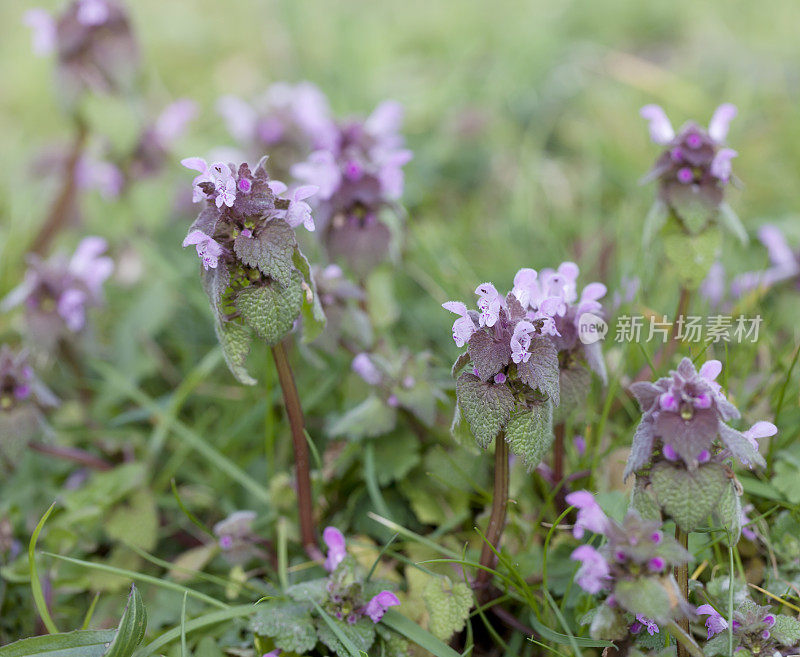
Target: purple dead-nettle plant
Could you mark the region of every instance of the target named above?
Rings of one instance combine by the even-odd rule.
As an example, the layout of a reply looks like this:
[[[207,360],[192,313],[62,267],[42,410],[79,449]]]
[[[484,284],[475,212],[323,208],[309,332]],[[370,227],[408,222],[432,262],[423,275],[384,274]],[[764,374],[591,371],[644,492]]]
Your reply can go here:
[[[265,93],[249,102],[234,96],[226,96],[219,99],[217,108],[233,138],[240,144],[246,155],[258,157],[263,152],[270,152],[270,166],[277,177],[288,175],[292,165],[305,159],[314,151],[331,149],[335,143],[337,132],[326,97],[316,86],[309,82],[292,83],[280,82],[270,86]]]
[[[635,473],[637,478],[636,493],[648,496],[686,533],[693,531],[712,517],[729,530],[732,543],[738,541],[741,529],[740,487],[729,465],[731,461],[738,461],[747,467],[763,466],[765,462],[759,451],[758,439],[775,435],[777,428],[769,422],[758,422],[745,431],[736,430],[727,423],[741,418],[739,411],[728,399],[717,379],[723,367],[718,360],[709,360],[697,370],[690,359],[684,358],[676,370],[654,382],[636,382],[630,388],[641,406],[642,418],[634,435],[632,448],[625,472],[625,477]]]
[[[107,248],[107,242],[101,237],[87,237],[81,241],[71,258],[58,254],[45,261],[35,255],[29,255],[29,266],[22,283],[5,298],[0,306],[4,311],[19,306],[24,307],[27,323],[27,331],[37,345],[51,351],[62,340],[68,340],[85,330],[88,320],[87,313],[90,308],[100,306],[103,300],[103,284],[113,271],[113,261],[104,254]]]
[[[324,317],[308,263],[298,246],[295,231],[301,225],[310,230],[315,229],[310,208],[304,200],[317,190],[309,187],[296,189],[288,198],[280,196],[286,189],[285,184],[269,179],[263,158],[252,172],[247,164],[207,163],[199,157],[182,160],[183,165],[198,172],[193,182],[195,200],[204,206],[189,231],[182,246],[194,246],[200,259],[203,284],[214,314],[216,334],[231,372],[242,383],[253,386],[256,382],[246,370],[245,361],[255,336],[271,347],[283,393],[291,430],[295,455],[302,542],[311,557],[320,555],[316,544],[311,496],[309,455],[301,406],[284,341],[297,324],[302,324],[304,340],[312,340],[324,326]]]
[[[442,304],[444,308],[458,316],[453,325],[453,338],[457,346],[468,348],[453,365],[454,377],[463,367],[470,366],[458,377],[456,421],[462,416],[466,419],[479,446],[486,450],[501,433],[513,452],[522,458],[529,469],[536,467],[552,441],[552,407],[559,405],[559,382],[558,351],[551,337],[557,333],[556,318],[564,310],[562,297],[556,294],[535,300],[530,298],[525,290],[518,288],[504,296],[489,282],[476,287],[478,310],[469,310],[463,302],[452,301]],[[537,273],[533,270],[522,270],[532,276]]]
[[[28,442],[38,434],[47,431],[45,411],[58,405],[58,400],[53,394],[37,377],[25,351],[18,352],[3,344],[0,348],[0,465],[13,466],[22,454]]]
[[[746,272],[734,278],[730,288],[735,298],[756,290],[767,290],[779,283],[786,281],[792,281],[796,287],[800,287],[800,252],[793,250],[789,245],[782,231],[776,226],[767,224],[761,227],[758,233],[759,240],[767,249],[770,262],[770,266],[761,271]]]
[[[554,344],[559,354],[560,404],[556,412],[557,420],[563,420],[571,411],[583,406],[590,384],[590,370],[594,372],[605,385],[607,378],[606,368],[601,349],[604,311],[600,300],[606,295],[607,289],[601,282],[590,283],[579,292],[577,284],[580,269],[574,262],[563,262],[556,270],[544,269],[539,272],[528,268],[521,269],[514,278],[513,293],[531,319],[544,317],[542,330]]]
[[[401,604],[390,583],[372,579],[348,551],[345,537],[337,528],[330,526],[323,530],[323,540],[327,548],[324,566],[329,573],[324,577],[305,581],[288,587],[283,596],[276,596],[258,606],[250,626],[263,649],[275,649],[271,654],[278,654],[282,651],[300,655],[318,654],[313,648],[319,643],[326,647],[319,654],[345,654],[337,634],[351,637],[364,654],[408,655],[408,643],[381,622],[391,608]]]
[[[599,550],[587,543],[573,550],[572,559],[580,563],[575,580],[582,589],[593,596],[602,595],[605,599],[583,621],[591,624],[591,635],[597,639],[619,640],[646,630],[649,636],[659,631],[660,626],[672,625],[676,620],[692,615],[692,608],[680,594],[669,568],[690,562],[693,557],[672,537],[663,533],[660,521],[644,520],[636,510],[630,510],[621,524],[607,517],[591,494],[586,491],[577,491],[567,496],[567,502],[578,509],[578,516],[573,532],[576,538],[583,538],[587,530],[606,538]]]
[[[744,598],[735,605],[732,616],[733,655],[765,655],[776,656],[797,654],[796,647],[800,642],[800,622],[796,618],[775,612],[768,606],[759,605],[749,598]],[[708,640],[702,650],[707,657],[715,657],[729,654],[729,617],[728,600],[722,601],[718,608],[725,611],[721,612],[710,604],[703,604],[697,608],[696,613],[703,617]]]
[[[58,62],[57,75],[62,99],[74,102],[88,90],[105,93],[123,92],[131,88],[138,66],[138,47],[133,35],[127,11],[122,5],[114,0],[75,0],[69,4],[59,16],[54,17],[42,9],[31,9],[24,15],[24,21],[32,30],[34,52],[39,55],[55,54]]]
[[[427,352],[412,354],[406,350],[395,350],[385,347],[370,353],[360,352],[352,360],[352,369],[370,388],[370,393],[364,401],[335,420],[329,427],[329,436],[334,437],[346,437],[352,440],[386,435],[397,427],[398,417],[403,417],[414,424],[431,427],[435,424],[438,404],[446,402],[446,397],[434,380],[431,354]]]
[[[320,237],[332,260],[341,261],[361,277],[387,257],[392,241],[392,225],[396,225],[401,213],[399,202],[404,186],[403,166],[412,158],[412,153],[404,147],[404,140],[400,132],[403,114],[402,107],[396,102],[384,101],[364,120],[349,120],[336,124],[332,145],[312,152],[306,160],[293,166],[292,173],[297,180],[318,186],[320,190],[314,201],[316,209],[315,215],[320,225]]]
[[[732,160],[738,153],[725,145],[730,122],[738,112],[733,105],[727,103],[717,107],[707,129],[693,122],[688,122],[676,133],[662,108],[656,105],[642,107],[641,114],[649,123],[650,134],[653,141],[665,149],[644,181],[658,181],[658,196],[643,224],[643,241],[645,248],[649,248],[657,233],[665,256],[680,281],[684,296],[697,289],[705,278],[720,249],[720,226],[744,244],[748,241],[747,233],[736,214],[725,199],[726,189],[736,179],[732,172]]]

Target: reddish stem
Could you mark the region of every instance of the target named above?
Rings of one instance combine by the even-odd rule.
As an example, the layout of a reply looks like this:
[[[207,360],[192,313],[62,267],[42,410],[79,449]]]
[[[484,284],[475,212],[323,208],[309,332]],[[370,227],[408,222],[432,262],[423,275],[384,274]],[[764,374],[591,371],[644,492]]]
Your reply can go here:
[[[479,598],[484,601],[489,598],[488,585],[492,574],[484,568],[493,568],[497,559],[492,546],[499,551],[500,541],[505,522],[509,490],[509,454],[504,432],[500,431],[496,438],[495,443],[494,483],[492,509],[486,533],[486,542],[483,546],[480,559],[480,565],[484,567],[479,570],[475,582],[475,587],[479,592]]]

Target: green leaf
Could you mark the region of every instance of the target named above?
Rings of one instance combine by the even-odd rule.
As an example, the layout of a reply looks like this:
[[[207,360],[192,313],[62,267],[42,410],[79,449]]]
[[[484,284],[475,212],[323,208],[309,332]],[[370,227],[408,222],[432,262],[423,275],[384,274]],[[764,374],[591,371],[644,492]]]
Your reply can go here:
[[[542,403],[535,404],[531,409],[516,413],[510,420],[506,427],[506,439],[512,452],[522,458],[529,471],[536,467],[550,448],[554,439],[552,423],[552,403],[548,400]]]
[[[672,233],[664,236],[663,242],[665,255],[683,285],[689,289],[696,289],[705,278],[711,266],[715,260],[720,246],[720,232],[714,228],[710,228],[702,233],[695,235],[688,235],[681,233]]]
[[[247,324],[270,346],[277,344],[288,334],[299,314],[303,303],[302,275],[295,270],[289,285],[285,287],[276,282],[268,283],[264,285],[247,287],[238,293],[234,303]]]
[[[451,370],[451,375],[454,379],[458,374],[470,361],[470,357],[468,352],[463,352],[465,353],[460,354],[453,364]]]
[[[707,657],[712,657],[725,656],[728,654],[729,642],[728,632],[726,630],[707,641],[702,650]]]
[[[30,575],[32,595],[34,599],[35,606],[48,632],[52,634],[58,633],[58,629],[50,614],[48,605],[45,599],[41,582],[36,565],[36,547],[40,533],[56,505],[54,501],[40,520],[33,532],[28,547],[28,560]]]
[[[620,580],[614,588],[614,595],[617,602],[625,609],[633,614],[641,614],[654,620],[658,623],[665,623],[672,619],[672,598],[660,579],[653,577],[641,577],[631,580]]]
[[[456,388],[460,412],[467,421],[479,446],[486,449],[507,423],[515,406],[514,396],[507,386],[485,383],[473,374],[469,373],[462,373],[457,381]]]
[[[247,266],[261,271],[264,275],[272,278],[285,287],[290,285],[294,269],[293,260],[293,254],[296,247],[296,240],[294,230],[282,219],[272,219],[259,229],[258,234],[250,238],[239,235],[234,239],[234,251],[239,259]]]
[[[606,604],[601,604],[596,610],[591,619],[590,628],[590,634],[594,639],[615,640],[625,639],[629,632],[629,628],[623,613],[617,613],[614,608]]]
[[[355,624],[350,624],[332,617],[328,614],[323,612],[317,623],[317,633],[319,640],[339,657],[358,657],[361,652],[367,653],[375,641],[376,635],[375,627],[371,620],[364,618],[359,619]]]
[[[258,382],[247,371],[245,365],[246,359],[249,352],[252,339],[252,332],[250,328],[235,321],[226,321],[215,318],[215,331],[222,350],[225,361],[230,371],[239,382],[245,385],[254,385]]]
[[[0,648],[0,657],[102,657],[106,653],[109,643],[114,640],[116,630],[104,630],[102,631],[78,631],[67,633],[40,636],[23,639]]]
[[[689,233],[696,234],[702,230],[718,213],[718,205],[711,199],[703,194],[703,189],[695,185],[671,185],[669,192],[669,202],[673,210],[679,218]]]
[[[533,389],[537,389],[548,396],[555,406],[559,406],[560,402],[558,352],[554,344],[547,336],[535,335],[532,340],[528,351],[532,354],[528,361],[517,364],[517,373],[520,380]]]
[[[394,436],[389,440],[374,441],[374,449],[375,467],[377,475],[377,481],[380,486],[387,486],[394,481],[402,480],[421,461],[420,448],[420,441],[413,433],[409,432]]]
[[[293,600],[299,602],[304,602],[315,601],[321,604],[326,600],[328,596],[327,588],[328,578],[320,578],[288,586],[285,593]]]
[[[302,336],[302,342],[307,343],[313,341],[323,330],[326,324],[326,318],[309,263],[305,256],[300,252],[299,248],[295,248],[293,258],[294,265],[304,278],[309,288],[305,293],[301,313],[303,321]]]
[[[643,519],[661,521],[661,510],[650,491],[645,485],[643,479],[637,476],[631,494],[630,507],[637,511]]]
[[[726,487],[713,511],[713,516],[717,523],[727,529],[729,535],[725,539],[726,544],[735,545],[739,541],[741,534],[742,521],[741,504],[740,497],[732,480],[731,480]]]
[[[148,551],[153,549],[157,543],[158,521],[158,514],[155,499],[149,489],[143,488],[132,493],[128,502],[118,505],[104,524],[105,531],[112,540],[135,546]]]
[[[346,413],[331,424],[328,432],[331,437],[337,437],[344,436],[352,440],[381,436],[393,430],[396,424],[397,410],[389,406],[382,400],[375,395],[371,395],[357,406]]]
[[[553,423],[557,424],[566,421],[573,412],[584,407],[591,385],[591,373],[581,365],[574,364],[560,371],[559,376],[560,403],[554,411]]]
[[[726,201],[720,204],[718,218],[719,224],[741,243],[742,246],[746,246],[749,241],[748,234],[739,217]]]
[[[438,639],[447,640],[454,634],[463,629],[473,604],[473,597],[471,589],[463,582],[453,583],[449,577],[431,577],[425,587],[423,594],[429,616],[429,629]]]
[[[650,246],[655,236],[664,226],[669,216],[669,210],[665,203],[660,200],[656,200],[651,207],[646,216],[642,228],[642,244],[645,249]]]
[[[800,642],[800,621],[792,617],[778,613],[775,617],[776,621],[774,626],[770,630],[772,637],[784,646],[793,646]]]
[[[388,609],[382,620],[382,623],[430,653],[436,657],[461,657],[458,653],[433,635],[394,609]]]
[[[313,649],[317,642],[317,635],[312,618],[305,605],[293,602],[272,600],[259,606],[255,616],[251,622],[251,628],[254,633],[272,638],[276,646],[282,650],[303,654]]]
[[[650,476],[653,491],[663,511],[668,515],[688,534],[703,524],[715,509],[729,481],[722,466],[716,463],[702,465],[692,472],[665,462],[661,462],[652,468]]]
[[[135,585],[132,585],[127,604],[114,639],[105,657],[131,657],[136,649],[142,642],[144,638],[147,624],[147,614],[141,597]]]
[[[395,394],[401,406],[411,411],[421,422],[427,426],[434,425],[436,418],[437,396],[437,390],[429,383],[425,381],[417,381],[412,388],[399,387],[395,389]]]

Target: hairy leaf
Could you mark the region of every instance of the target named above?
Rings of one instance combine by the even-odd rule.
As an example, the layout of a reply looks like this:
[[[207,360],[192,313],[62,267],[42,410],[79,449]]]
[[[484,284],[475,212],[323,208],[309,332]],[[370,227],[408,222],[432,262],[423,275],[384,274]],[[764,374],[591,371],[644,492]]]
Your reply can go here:
[[[534,405],[531,409],[516,413],[510,420],[506,427],[506,439],[512,452],[522,458],[529,471],[536,467],[550,448],[554,439],[552,424],[552,403],[548,400],[543,403]]]
[[[249,352],[252,339],[252,332],[250,328],[235,321],[225,321],[217,318],[215,322],[216,334],[221,347],[225,361],[230,371],[239,382],[245,385],[255,385],[257,381],[248,372],[245,366],[246,359]]]
[[[131,589],[126,607],[116,633],[114,640],[106,653],[104,657],[130,657],[144,639],[147,623],[147,614],[141,596],[134,584]]]
[[[474,375],[469,373],[462,373],[458,379],[456,386],[459,408],[462,415],[466,419],[479,446],[485,449],[490,445],[492,441],[508,422],[515,405],[513,394],[505,385],[497,385],[484,382]]]
[[[307,258],[296,248],[293,255],[293,261],[294,265],[304,278],[309,288],[304,295],[302,310],[303,326],[302,341],[306,343],[313,341],[323,330],[326,324],[326,318],[314,278]]]
[[[331,424],[329,428],[329,436],[334,437],[344,436],[352,440],[356,440],[383,435],[393,430],[396,424],[397,410],[389,406],[382,400],[375,395],[371,395],[357,406],[346,413]]]
[[[289,285],[284,287],[277,283],[268,283],[262,286],[249,286],[238,293],[235,303],[246,323],[270,346],[277,344],[288,334],[299,314],[303,303],[302,277],[299,272],[294,272]]]
[[[664,587],[670,585],[669,580],[653,577],[641,577],[634,580],[619,580],[614,589],[614,595],[617,602],[625,609],[633,614],[641,614],[660,623],[668,622],[672,617],[672,607],[673,601],[669,591]]]
[[[331,617],[328,620],[336,625],[339,630],[353,645],[356,649],[367,653],[374,642],[376,637],[375,626],[369,619],[361,618],[354,624],[350,624]],[[323,619],[318,619],[316,624],[319,640],[339,657],[352,657],[350,651],[344,646],[328,623]]]
[[[440,639],[447,640],[454,634],[462,630],[469,615],[473,602],[472,590],[463,582],[453,583],[448,576],[443,577],[431,577],[425,587],[423,594],[429,616],[429,631]]]
[[[294,269],[293,256],[296,246],[295,231],[282,219],[271,219],[253,237],[237,236],[234,241],[234,250],[238,258],[247,266],[258,269],[265,275],[277,281],[285,287],[290,285]]]
[[[560,404],[554,411],[554,424],[565,421],[575,411],[584,407],[591,384],[591,374],[586,368],[580,365],[574,364],[561,370],[559,374],[559,390]]]
[[[520,380],[533,389],[537,389],[548,396],[554,406],[558,406],[560,402],[558,355],[556,347],[550,339],[544,336],[537,335],[532,338],[529,350],[532,355],[527,362],[518,364],[517,370]]]
[[[729,535],[729,541],[727,536],[725,542],[736,546],[740,538],[742,526],[742,510],[740,497],[737,491],[733,481],[730,481],[721,496],[714,510],[713,516],[718,524],[728,529]]]
[[[510,362],[511,355],[510,346],[504,342],[496,341],[490,334],[483,330],[478,330],[471,337],[468,343],[468,351],[470,359],[481,380],[486,381],[491,378]]]
[[[302,654],[312,650],[317,642],[317,635],[312,618],[305,605],[293,602],[286,602],[274,600],[259,605],[258,610],[251,622],[251,628],[254,633],[272,638],[276,646],[282,650]]]
[[[705,464],[692,471],[660,461],[652,470],[650,476],[653,491],[664,512],[668,515],[686,532],[691,532],[703,524],[715,509],[729,481],[722,466],[716,463]]]

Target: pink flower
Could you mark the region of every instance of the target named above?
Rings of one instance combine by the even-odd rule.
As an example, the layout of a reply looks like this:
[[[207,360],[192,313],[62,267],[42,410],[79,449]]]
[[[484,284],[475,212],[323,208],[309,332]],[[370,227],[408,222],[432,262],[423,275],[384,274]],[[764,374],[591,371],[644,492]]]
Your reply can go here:
[[[751,428],[741,433],[757,451],[759,445],[758,440],[762,438],[774,436],[778,430],[776,426],[773,423],[765,421],[758,421]]]
[[[499,313],[504,304],[503,298],[492,284],[487,282],[478,286],[474,292],[479,295],[477,305],[481,311],[480,320],[480,325],[490,327],[494,326],[499,317]]]
[[[329,572],[333,572],[344,559],[346,555],[346,542],[342,533],[336,527],[328,526],[323,532],[323,540],[329,549],[325,563],[325,567]]]
[[[23,23],[31,29],[32,33],[32,49],[35,55],[40,56],[50,54],[55,50],[57,38],[56,24],[53,18],[46,10],[39,8],[27,10],[23,16]]]
[[[710,165],[709,170],[712,176],[717,178],[724,183],[728,182],[730,178],[732,170],[731,160],[739,154],[735,150],[728,148],[721,148],[715,155]]]
[[[663,109],[659,105],[650,104],[641,108],[640,115],[649,122],[649,130],[651,139],[654,143],[663,145],[668,143],[674,139],[675,133],[670,122]]]
[[[585,490],[581,490],[568,494],[565,499],[567,503],[578,509],[577,519],[573,529],[573,534],[575,538],[582,538],[584,534],[584,530],[587,529],[595,533],[602,534],[606,531],[608,521],[607,517],[595,500],[592,494]]]
[[[196,116],[198,112],[197,105],[193,100],[186,98],[182,98],[172,103],[164,109],[156,120],[154,127],[154,133],[157,140],[162,146],[168,146],[181,137],[185,131],[187,126]]]
[[[636,614],[636,621],[630,628],[631,633],[636,634],[643,629],[646,629],[649,635],[652,636],[657,633],[659,633],[659,628],[655,621],[640,614]]]
[[[394,593],[388,590],[384,590],[373,597],[366,605],[364,612],[375,623],[380,622],[389,607],[400,605],[400,601]]]
[[[709,135],[715,142],[722,143],[726,139],[729,129],[729,125],[732,119],[737,115],[738,111],[735,105],[728,103],[724,103],[716,109],[709,123],[708,130]]]
[[[103,24],[108,20],[110,12],[105,0],[80,0],[79,3],[76,17],[79,23],[88,26],[99,26]]]
[[[213,239],[199,230],[193,230],[186,237],[182,245],[184,248],[190,245],[195,245],[198,256],[201,258],[205,269],[214,268],[218,267],[218,258],[223,254],[223,248]]]
[[[303,224],[306,229],[311,232],[315,231],[315,226],[311,211],[311,207],[303,200],[314,195],[319,191],[319,187],[314,185],[299,186],[294,192],[289,207],[286,212],[286,220],[293,228]]]
[[[319,196],[323,201],[331,198],[341,182],[341,172],[333,153],[321,150],[311,153],[306,161],[294,165],[291,170],[292,175],[299,180],[319,188]]]
[[[85,323],[85,307],[87,298],[85,293],[81,290],[70,288],[65,291],[60,297],[57,304],[57,312],[63,318],[68,329],[74,332],[80,331],[83,327]]]
[[[573,560],[580,561],[581,565],[576,574],[576,581],[583,590],[591,594],[596,594],[603,589],[610,576],[610,570],[608,565],[604,558],[596,549],[589,545],[581,545],[573,551],[570,558]]]
[[[68,266],[69,272],[81,279],[94,296],[100,297],[102,293],[102,286],[112,273],[114,268],[114,264],[111,258],[102,256],[108,246],[105,239],[95,236],[85,237],[80,243],[73,255]]]
[[[517,323],[510,341],[510,343],[513,363],[527,362],[530,358],[531,354],[528,350],[531,343],[531,334],[535,332],[535,327],[529,322],[524,320]]]
[[[366,353],[360,353],[352,360],[352,369],[367,383],[371,385],[379,385],[383,378],[381,373]]]
[[[464,303],[456,301],[451,301],[441,304],[443,308],[460,316],[454,323],[452,329],[452,333],[454,341],[457,347],[463,347],[477,329],[468,313],[468,309]]]
[[[728,623],[711,605],[705,604],[697,608],[696,613],[700,615],[709,615],[705,622],[705,625],[707,629],[707,637],[708,639],[728,628]]]

